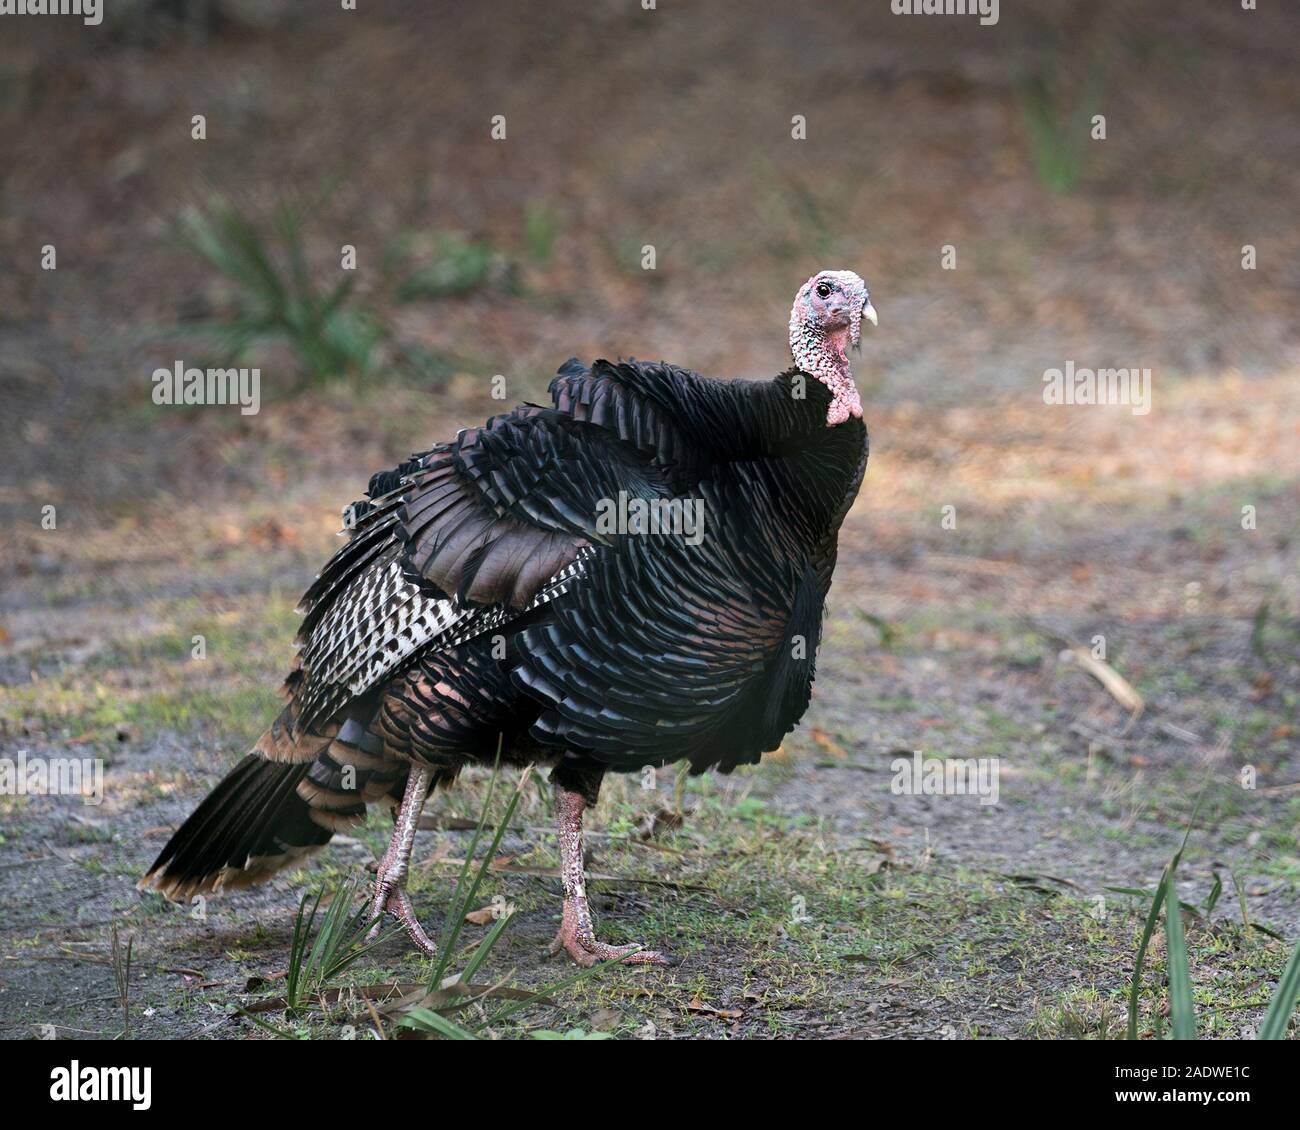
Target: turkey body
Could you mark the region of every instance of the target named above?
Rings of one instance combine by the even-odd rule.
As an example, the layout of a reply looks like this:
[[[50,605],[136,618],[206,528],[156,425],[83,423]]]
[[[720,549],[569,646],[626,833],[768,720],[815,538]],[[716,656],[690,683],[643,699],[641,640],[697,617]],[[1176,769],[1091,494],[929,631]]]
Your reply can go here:
[[[562,366],[550,388],[551,406],[522,405],[372,478],[366,497],[344,513],[350,536],[304,597],[299,654],[284,687],[286,706],[255,747],[178,831],[143,882],[176,897],[257,881],[364,819],[366,804],[398,800],[413,767],[429,766],[434,784],[448,784],[470,763],[541,763],[594,802],[601,775],[686,760],[693,772],[733,770],[777,746],[808,707],[824,606],[836,560],[838,531],[863,479],[869,449],[861,418],[827,426],[828,389],[795,368],[769,381],[715,381],[667,364],[597,362],[588,368],[575,359]],[[694,531],[666,520],[655,530],[620,528],[607,520],[616,501],[657,506],[666,516],[687,506],[703,525]]]

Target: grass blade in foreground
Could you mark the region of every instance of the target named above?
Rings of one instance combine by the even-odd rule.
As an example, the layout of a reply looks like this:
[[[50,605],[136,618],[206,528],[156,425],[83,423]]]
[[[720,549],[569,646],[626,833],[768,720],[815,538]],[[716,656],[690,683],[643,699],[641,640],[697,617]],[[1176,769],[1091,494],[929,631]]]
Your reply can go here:
[[[1170,891],[1174,891],[1173,900],[1177,909],[1179,902],[1174,884],[1174,876],[1186,848],[1208,785],[1208,776],[1201,789],[1185,829],[1183,839],[1179,849],[1164,870],[1153,897],[1140,943],[1130,988],[1128,1016],[1127,1039],[1137,1040],[1137,1023],[1138,1001],[1145,959],[1150,939],[1153,934],[1162,903],[1166,901]],[[1186,952],[1180,917],[1177,926],[1179,939],[1182,944],[1184,965],[1186,965]],[[1167,949],[1172,964],[1172,938],[1167,938]],[[1188,1001],[1190,1005],[1190,977],[1188,977]],[[1194,1012],[1192,1022],[1194,1039]]]
[[[1300,997],[1300,941],[1289,959],[1258,1033],[1259,1040],[1280,1040],[1285,1038],[1291,1015]]]
[[[1157,886],[1145,924],[1138,951],[1130,987],[1128,1017],[1127,1040],[1137,1040],[1137,1024],[1138,1002],[1144,965],[1149,943],[1154,931],[1169,882],[1170,868],[1166,867]]]
[[[407,1027],[426,1030],[450,1039],[473,1041],[479,1039],[476,1035],[431,1009],[418,1007],[407,1013],[399,1023],[399,1027]]]
[[[1174,871],[1172,866],[1168,873],[1164,896],[1167,940],[1167,958],[1170,1004],[1173,1023],[1173,1037],[1180,1040],[1195,1040],[1197,1036],[1195,1009],[1191,985],[1187,946],[1174,879]]]
[[[430,985],[431,990],[439,987],[452,958],[455,946],[465,922],[465,915],[469,912],[516,810],[531,774],[531,766],[525,769],[511,797],[505,814],[495,829],[495,833],[468,888],[464,887],[464,881],[485,825],[499,770],[501,748],[499,743],[496,763],[489,784],[489,790],[480,819],[457,882],[457,896],[453,901],[440,946],[439,962]],[[476,958],[479,964],[485,954]]]

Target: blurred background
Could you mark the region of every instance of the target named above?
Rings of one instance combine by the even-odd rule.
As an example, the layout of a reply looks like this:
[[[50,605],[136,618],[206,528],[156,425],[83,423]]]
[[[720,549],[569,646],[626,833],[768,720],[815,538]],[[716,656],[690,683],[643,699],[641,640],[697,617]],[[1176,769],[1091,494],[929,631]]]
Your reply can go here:
[[[845,528],[815,698],[806,722],[762,769],[669,798],[616,794],[614,825],[671,809],[702,848],[767,821],[815,902],[835,892],[819,861],[828,844],[873,854],[907,896],[877,903],[876,877],[820,910],[823,927],[898,958],[930,947],[926,976],[972,984],[964,959],[907,933],[951,909],[956,937],[972,890],[1022,924],[997,936],[1040,967],[1031,993],[1010,974],[899,1011],[867,1009],[870,982],[813,992],[824,1028],[870,1034],[1113,1035],[1116,972],[1130,948],[1131,916],[1077,938],[1051,907],[1153,882],[1202,796],[1183,894],[1234,924],[1240,946],[1193,938],[1198,975],[1247,995],[1279,962],[1266,929],[1293,939],[1300,922],[1296,531],[1300,508],[1300,227],[1300,8],[1176,2],[1004,3],[993,27],[972,16],[894,16],[888,2],[641,4],[636,0],[490,4],[246,0],[107,0],[97,28],[70,17],[0,17],[0,512],[0,753],[87,750],[109,762],[109,800],[71,820],[58,798],[23,799],[3,811],[11,937],[44,952],[71,922],[141,921],[131,882],[173,824],[267,723],[290,651],[296,598],[334,547],[339,511],[381,469],[501,409],[491,378],[505,376],[508,403],[537,399],[568,356],[664,358],[715,376],[769,377],[787,365],[786,320],[795,289],[818,268],[850,268],[866,277],[881,319],[855,363],[873,443],[868,478]],[[1002,757],[1002,803],[892,795],[887,753],[918,748],[937,755]],[[259,366],[261,410],[154,404],[152,373],[176,364]],[[1151,368],[1152,411],[1043,404],[1043,373],[1065,366]],[[782,922],[790,892],[771,878],[772,929],[744,932],[750,975],[778,960],[845,969],[823,933],[812,958]],[[792,1015],[739,997],[736,966],[721,961],[701,974],[738,1029],[798,1031]],[[11,1030],[60,1006],[61,991],[40,964],[0,996]],[[297,895],[248,895],[211,946],[223,969],[250,914],[279,925]],[[676,1032],[712,1035],[720,1020],[677,1002]],[[1103,666],[1092,673],[1061,657],[1102,637]],[[178,1032],[193,1022],[192,1002],[169,1002]]]

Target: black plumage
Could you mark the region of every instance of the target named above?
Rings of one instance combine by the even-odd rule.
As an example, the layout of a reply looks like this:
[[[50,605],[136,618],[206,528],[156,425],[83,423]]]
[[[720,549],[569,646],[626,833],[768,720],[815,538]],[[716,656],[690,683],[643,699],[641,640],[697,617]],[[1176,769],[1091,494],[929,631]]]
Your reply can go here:
[[[551,764],[559,784],[594,802],[601,774],[688,760],[692,771],[731,770],[776,747],[808,707],[825,601],[835,563],[838,530],[861,484],[869,448],[860,415],[827,424],[841,392],[797,366],[768,381],[716,381],[668,364],[596,362],[589,368],[573,358],[550,383],[550,406],[523,405],[370,479],[367,496],[344,511],[350,536],[304,596],[299,656],[285,684],[286,707],[250,753],[178,831],[143,881],[177,897],[258,880],[363,818],[367,803],[399,799],[414,767],[431,770],[431,785],[450,783],[467,763],[492,761],[500,744],[507,762]],[[697,539],[678,527],[648,533],[611,528],[600,520],[618,498],[697,507],[704,523]],[[863,288],[853,317],[873,316]]]

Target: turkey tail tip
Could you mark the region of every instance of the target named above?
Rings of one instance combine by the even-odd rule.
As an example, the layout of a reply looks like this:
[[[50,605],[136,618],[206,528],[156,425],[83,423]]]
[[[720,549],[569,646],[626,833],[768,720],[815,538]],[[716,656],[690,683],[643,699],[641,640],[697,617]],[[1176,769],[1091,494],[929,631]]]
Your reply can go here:
[[[307,861],[323,844],[288,847],[275,855],[250,857],[242,867],[226,866],[216,871],[200,875],[170,874],[167,865],[156,865],[135,884],[137,891],[160,894],[170,902],[188,905],[198,896],[214,897],[228,892],[240,890],[266,881],[283,868]]]
[[[165,866],[160,868],[155,866],[134,884],[137,890],[146,893],[158,893],[171,902],[188,904],[194,896],[208,894],[218,894],[221,889],[220,875],[206,877],[195,879],[184,879],[178,876],[169,876]]]
[[[310,767],[310,762],[277,762],[250,753],[240,761],[177,829],[137,886],[140,891],[153,890],[176,902],[189,902],[193,897],[241,888],[269,879],[275,872],[299,862],[329,841],[334,831],[313,820],[311,806],[296,790]]]

